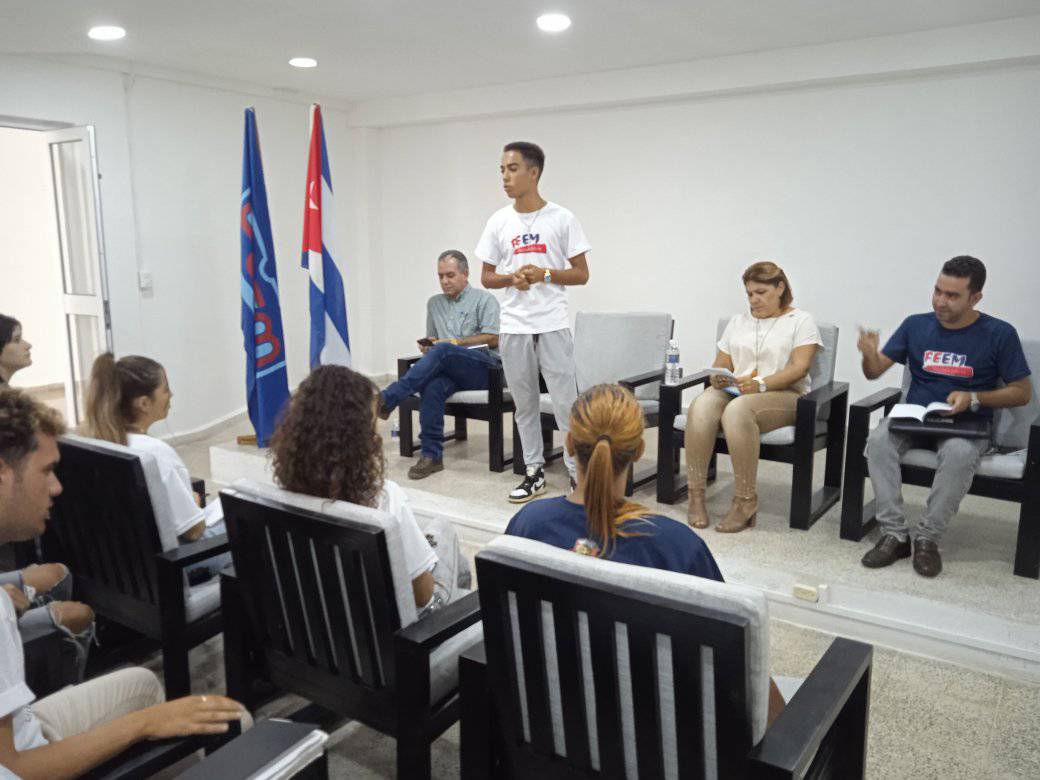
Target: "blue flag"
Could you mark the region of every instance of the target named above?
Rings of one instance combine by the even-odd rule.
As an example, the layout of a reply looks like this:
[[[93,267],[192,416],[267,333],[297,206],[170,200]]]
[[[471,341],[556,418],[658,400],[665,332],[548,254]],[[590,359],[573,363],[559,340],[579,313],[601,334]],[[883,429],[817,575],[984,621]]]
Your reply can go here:
[[[279,304],[277,274],[260,150],[254,110],[248,107],[245,112],[245,127],[241,205],[241,273],[242,325],[246,358],[246,384],[249,416],[256,433],[258,446],[266,448],[289,396],[282,323]]]

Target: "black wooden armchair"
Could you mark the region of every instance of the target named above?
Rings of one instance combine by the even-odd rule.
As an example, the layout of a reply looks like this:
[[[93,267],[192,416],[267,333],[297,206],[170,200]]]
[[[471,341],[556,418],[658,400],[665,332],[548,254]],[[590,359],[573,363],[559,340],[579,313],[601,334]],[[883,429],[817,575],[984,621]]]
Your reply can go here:
[[[768,619],[764,594],[754,589],[579,555],[526,539],[501,536],[476,556],[485,642],[463,654],[460,671],[463,703],[461,735],[462,778],[574,778],[619,777],[662,778],[863,778],[866,754],[872,647],[837,638],[776,720],[766,728],[768,688]]]
[[[1014,561],[1014,574],[1035,579],[1040,578],[1040,378],[1034,373],[1032,377],[1032,399],[1028,405],[1012,409],[996,410],[993,424],[995,449],[983,456],[969,490],[971,494],[1020,504],[1019,521]],[[903,389],[887,388],[852,404],[849,413],[849,427],[840,533],[842,539],[860,541],[876,524],[876,508],[874,500],[864,503],[865,483],[870,471],[864,453],[871,426],[871,415],[882,409],[885,416],[901,398],[909,385],[909,372],[904,371]],[[908,451],[902,461],[903,483],[924,487],[932,486],[937,462],[934,450],[914,448]],[[1022,340],[1023,348],[1030,366],[1040,366],[1040,341]]]
[[[513,455],[507,456],[505,450],[505,416],[512,413],[515,407],[506,385],[502,367],[489,368],[489,390],[460,390],[446,400],[445,417],[454,417],[454,431],[444,433],[444,441],[465,441],[468,435],[467,420],[479,420],[487,422],[489,442],[489,471],[502,472],[513,460]],[[400,443],[400,456],[412,458],[419,447],[413,424],[413,413],[419,413],[421,403],[419,396],[410,396],[399,405]],[[398,378],[402,378],[412,365],[420,360],[422,355],[398,358]]]
[[[810,373],[813,389],[797,401],[795,425],[772,431],[761,436],[760,459],[787,463],[793,466],[789,521],[790,528],[807,530],[827,511],[841,499],[843,458],[849,383],[833,381],[838,332],[837,326],[818,323],[824,345],[814,359]],[[699,386],[707,386],[710,378],[706,372],[697,372],[672,385],[660,385],[660,431],[658,443],[657,501],[673,504],[687,494],[687,480],[680,472],[680,451],[684,446],[687,415],[683,414],[682,391]],[[813,491],[814,455],[821,450],[826,450],[824,481],[820,490]],[[709,469],[709,480],[715,479],[717,455],[729,453],[725,438],[720,431]],[[725,321],[719,321],[719,335],[725,326]]]
[[[43,560],[64,561],[74,576],[76,598],[90,605],[97,615],[127,627],[161,643],[163,654],[163,672],[167,698],[190,694],[188,650],[221,631],[218,578],[190,587],[186,585],[185,568],[227,551],[228,547],[225,536],[179,546],[162,494],[158,469],[152,457],[115,444],[69,435],[59,441],[61,458],[56,471],[64,491],[56,498],[47,529],[39,542]]]
[[[224,642],[228,695],[250,705],[257,679],[304,697],[341,718],[353,718],[397,739],[397,775],[403,778],[422,778],[430,775],[430,743],[459,718],[458,654],[480,640],[478,596],[473,592],[417,622],[412,585],[406,576],[397,520],[375,509],[294,494],[242,480],[221,494],[235,566],[221,575],[226,620]]]

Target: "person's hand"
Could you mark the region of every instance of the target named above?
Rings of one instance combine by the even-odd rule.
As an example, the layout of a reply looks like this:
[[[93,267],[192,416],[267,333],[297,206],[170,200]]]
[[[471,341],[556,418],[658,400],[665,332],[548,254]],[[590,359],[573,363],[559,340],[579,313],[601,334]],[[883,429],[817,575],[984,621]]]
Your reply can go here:
[[[513,278],[512,285],[519,290],[525,291],[530,289],[530,283],[524,274],[521,270],[513,274]]]
[[[532,264],[526,264],[519,269],[518,273],[523,275],[529,284],[533,284],[544,281],[545,269]]]
[[[713,388],[721,390],[729,386],[733,382],[730,378],[720,375],[712,375],[710,378],[710,383]]]
[[[971,403],[971,393],[963,391],[952,391],[947,398],[945,402],[953,406],[952,410],[940,412],[941,416],[954,416],[962,413],[970,409]]]
[[[19,588],[12,584],[4,584],[3,588],[7,593],[11,600],[15,608],[16,616],[20,618],[25,611],[29,609],[30,603],[24,592]]]
[[[877,353],[879,349],[879,335],[878,331],[859,328],[858,333],[857,348],[863,355],[873,355]]]
[[[188,696],[141,710],[138,715],[143,719],[144,734],[147,740],[154,740],[199,734],[220,734],[228,731],[228,722],[241,720],[244,710],[243,705],[225,696],[207,694],[200,696]]]
[[[732,383],[739,389],[741,395],[760,393],[760,387],[755,377],[754,373],[745,376],[739,377]]]

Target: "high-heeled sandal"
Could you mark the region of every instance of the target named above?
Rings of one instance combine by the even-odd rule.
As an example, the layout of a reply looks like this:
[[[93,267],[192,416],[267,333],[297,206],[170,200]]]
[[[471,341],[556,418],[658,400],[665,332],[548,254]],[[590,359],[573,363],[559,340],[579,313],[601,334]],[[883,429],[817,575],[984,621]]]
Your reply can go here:
[[[757,518],[758,498],[744,499],[734,497],[729,510],[725,518],[715,526],[715,530],[722,533],[738,533],[755,526]]]
[[[693,528],[698,529],[704,529],[710,526],[710,518],[707,512],[705,500],[705,489],[698,490],[691,490],[689,493],[690,500],[687,512],[687,524]]]

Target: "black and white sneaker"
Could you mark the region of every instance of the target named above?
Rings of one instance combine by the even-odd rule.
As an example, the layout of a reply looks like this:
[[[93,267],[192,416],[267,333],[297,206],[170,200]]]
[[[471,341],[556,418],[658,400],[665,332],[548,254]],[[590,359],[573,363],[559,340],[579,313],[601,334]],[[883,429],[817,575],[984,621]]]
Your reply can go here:
[[[509,494],[508,498],[509,502],[518,504],[525,503],[539,495],[546,492],[547,488],[543,470],[541,467],[536,468],[528,467],[526,475],[522,483]]]

